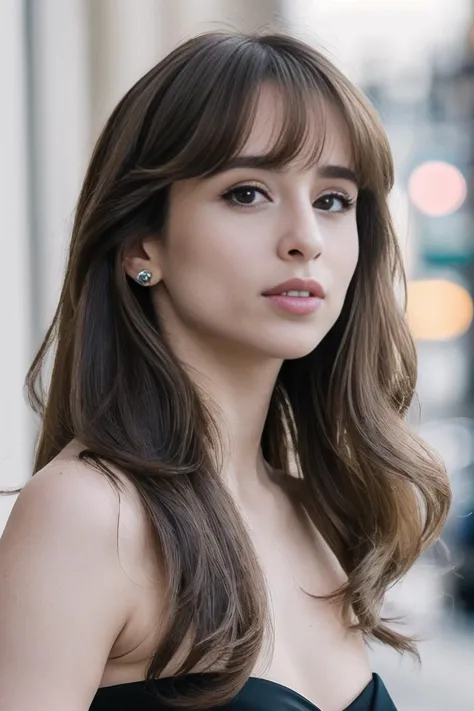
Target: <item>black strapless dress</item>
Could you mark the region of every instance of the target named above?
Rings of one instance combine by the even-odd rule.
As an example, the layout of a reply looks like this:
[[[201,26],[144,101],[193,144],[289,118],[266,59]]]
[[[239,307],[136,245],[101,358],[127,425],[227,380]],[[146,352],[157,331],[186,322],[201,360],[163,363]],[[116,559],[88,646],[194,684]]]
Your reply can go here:
[[[251,676],[241,690],[230,702],[219,708],[223,711],[321,711],[317,706],[294,690],[275,682]],[[99,688],[88,711],[169,711],[168,707],[159,704],[150,691],[146,690],[144,682],[133,682]],[[344,711],[397,711],[382,680],[377,674],[373,674],[372,680],[361,693]],[[167,683],[168,679],[160,679],[152,682],[157,688]],[[192,679],[194,675],[190,675],[179,680],[180,684]],[[176,688],[177,679],[173,679],[173,688]]]

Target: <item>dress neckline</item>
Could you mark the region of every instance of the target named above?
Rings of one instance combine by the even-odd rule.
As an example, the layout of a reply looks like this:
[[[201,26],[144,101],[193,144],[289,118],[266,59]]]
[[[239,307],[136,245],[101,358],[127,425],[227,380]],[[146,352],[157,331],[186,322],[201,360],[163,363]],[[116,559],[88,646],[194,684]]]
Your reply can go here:
[[[261,677],[250,676],[247,680],[242,688],[238,693],[236,699],[246,691],[251,685],[267,685],[269,688],[278,689],[290,698],[298,701],[303,704],[308,711],[321,711],[319,707],[317,706],[305,696],[293,689],[279,682]],[[372,695],[373,686],[378,683],[378,675],[373,673],[372,678],[364,688],[352,702],[341,711],[357,711],[357,705]],[[146,683],[144,679],[132,682],[127,682],[98,688],[97,695],[115,691],[121,688],[131,689],[134,687],[144,687]],[[163,677],[153,680],[154,685],[162,684],[168,682],[183,682],[203,675],[200,674],[190,674],[179,677]]]
[[[308,711],[320,711],[319,707],[315,705],[312,701],[305,696],[290,687],[273,680],[267,679],[260,677],[254,677],[250,676],[243,688],[251,682],[256,682],[270,685],[271,687],[280,689],[293,698],[299,700],[308,706]],[[367,695],[371,693],[375,680],[376,674],[372,674],[372,678],[368,683],[349,705],[341,711],[351,711],[354,709],[354,705],[359,703]]]

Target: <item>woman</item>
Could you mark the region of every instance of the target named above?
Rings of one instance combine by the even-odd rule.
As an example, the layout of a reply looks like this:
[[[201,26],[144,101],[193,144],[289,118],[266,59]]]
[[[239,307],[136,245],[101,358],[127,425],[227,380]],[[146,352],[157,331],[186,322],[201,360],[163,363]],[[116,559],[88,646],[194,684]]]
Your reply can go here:
[[[1,707],[13,711],[140,711],[168,708],[258,710],[386,711],[394,707],[380,678],[370,671],[365,642],[375,638],[401,651],[416,652],[413,640],[389,628],[380,615],[384,593],[438,536],[448,511],[450,495],[444,468],[403,423],[415,386],[415,351],[393,289],[403,269],[386,202],[394,175],[387,139],[372,109],[347,79],[318,52],[291,37],[210,33],[185,42],[150,71],[119,102],[98,140],[78,203],[66,275],[56,316],[28,376],[29,393],[42,421],[34,475],[19,495],[2,540]],[[56,348],[49,391],[43,396],[40,378],[51,344]]]

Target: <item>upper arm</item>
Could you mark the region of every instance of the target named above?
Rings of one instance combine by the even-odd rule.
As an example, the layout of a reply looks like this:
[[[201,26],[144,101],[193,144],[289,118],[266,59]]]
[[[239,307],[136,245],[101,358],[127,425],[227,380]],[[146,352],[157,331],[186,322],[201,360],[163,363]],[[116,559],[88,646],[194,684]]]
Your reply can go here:
[[[44,470],[33,477],[23,489],[14,506],[0,542],[0,708],[12,711],[87,711],[99,684],[112,645],[127,621],[131,605],[131,584],[120,563],[118,548],[119,497],[106,479],[80,462],[66,462],[61,469],[55,466]]]

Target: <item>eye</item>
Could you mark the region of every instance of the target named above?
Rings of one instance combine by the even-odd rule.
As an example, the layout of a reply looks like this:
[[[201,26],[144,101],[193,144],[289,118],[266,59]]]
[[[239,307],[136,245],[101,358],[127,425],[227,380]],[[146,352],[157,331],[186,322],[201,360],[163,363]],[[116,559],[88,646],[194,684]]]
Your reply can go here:
[[[251,207],[255,205],[262,204],[264,201],[269,199],[268,196],[263,189],[252,185],[241,185],[226,192],[222,197],[226,201],[238,207]]]
[[[356,204],[356,200],[343,193],[330,192],[322,196],[315,201],[314,206],[316,208],[324,211],[342,213],[347,211]]]

